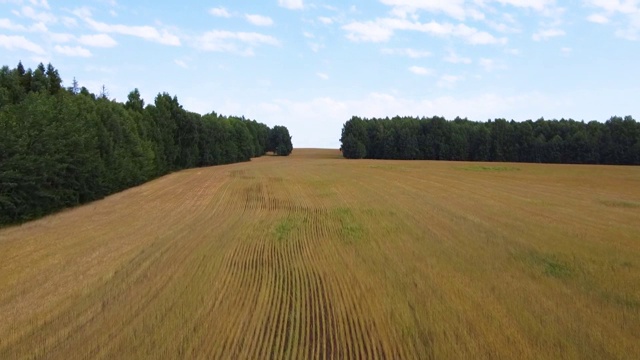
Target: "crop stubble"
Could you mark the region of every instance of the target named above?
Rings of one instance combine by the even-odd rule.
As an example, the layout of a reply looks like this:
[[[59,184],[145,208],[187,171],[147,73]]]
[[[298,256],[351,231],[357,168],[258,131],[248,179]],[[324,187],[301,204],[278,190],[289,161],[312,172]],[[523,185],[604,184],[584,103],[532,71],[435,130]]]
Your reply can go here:
[[[27,224],[0,230],[0,358],[176,358],[462,358],[640,358],[640,205],[640,173],[638,168],[517,164],[499,165],[446,162],[348,161],[332,150],[296,150],[290,158],[266,157],[247,163],[182,171],[99,201]]]

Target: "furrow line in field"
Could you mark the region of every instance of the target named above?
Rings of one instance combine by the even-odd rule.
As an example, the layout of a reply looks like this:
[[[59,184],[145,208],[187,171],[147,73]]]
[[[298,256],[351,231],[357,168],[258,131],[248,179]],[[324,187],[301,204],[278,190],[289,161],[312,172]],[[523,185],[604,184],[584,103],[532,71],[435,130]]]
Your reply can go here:
[[[314,297],[312,281],[308,271],[302,272],[304,283],[304,288],[301,288],[300,295],[304,302],[304,306],[301,313],[302,323],[304,326],[301,330],[303,349],[304,358],[310,359],[313,358],[314,330],[315,323],[314,316]],[[301,264],[307,266],[306,260]]]
[[[274,320],[274,313],[272,310],[273,304],[273,300],[277,291],[277,284],[274,283],[275,275],[277,271],[274,252],[275,251],[273,242],[265,242],[265,268],[264,285],[267,288],[266,295],[263,300],[263,305],[261,309],[261,318],[262,320],[258,329],[257,330],[259,334],[256,340],[257,346],[255,350],[256,354],[257,355],[251,358],[259,358],[266,359],[270,357],[270,346],[273,334],[270,330]]]
[[[313,300],[308,297],[313,285],[311,277],[309,276],[312,272],[315,265],[309,256],[308,251],[308,237],[303,231],[300,234],[299,265],[305,270],[300,272],[300,275],[303,286],[300,290],[301,307],[300,316],[301,320],[303,320],[304,326],[300,328],[299,332],[300,342],[300,350],[299,357],[306,357],[313,348],[313,343],[309,340],[312,335],[313,328],[313,320],[311,316],[311,310],[313,306]]]
[[[232,321],[229,321],[233,326],[229,334],[229,340],[232,345],[233,352],[229,355],[233,358],[238,358],[248,337],[248,324],[250,320],[250,314],[255,308],[255,304],[258,296],[254,296],[258,283],[253,281],[254,275],[250,270],[250,260],[254,255],[252,250],[255,249],[249,241],[245,240],[236,240],[243,243],[236,254],[237,267],[233,271],[238,276],[238,281],[236,285],[237,291],[233,299],[236,299],[233,302],[238,310],[237,315]]]
[[[356,328],[353,322],[353,317],[362,315],[355,312],[351,299],[354,290],[348,283],[352,271],[345,267],[343,274],[336,276],[334,281],[336,302],[341,304],[341,311],[339,315],[339,321],[344,324],[344,336],[343,340],[348,352],[350,358],[355,358],[359,357],[358,338],[357,340]],[[341,236],[338,232],[336,236]]]
[[[363,311],[360,305],[359,299],[352,298],[352,307],[355,309],[354,314],[359,314],[351,316],[352,323],[353,321],[359,352],[359,358],[365,359],[370,357],[367,355],[369,343],[366,341],[368,340],[365,336],[365,332],[362,323],[362,319],[365,315],[367,313]]]
[[[351,333],[352,328],[348,320],[350,310],[346,310],[348,304],[342,290],[343,277],[348,273],[341,270],[340,272],[331,272],[321,276],[331,284],[331,293],[327,292],[325,302],[336,304],[332,315],[335,326],[334,333],[334,343],[336,358],[355,358],[354,346]],[[319,260],[321,264],[326,261],[335,261],[342,258],[343,255],[335,245],[328,245],[340,240],[340,233],[337,226],[324,226],[326,233],[325,238],[327,242],[324,247],[328,252]],[[332,225],[333,221],[327,221],[327,225]]]
[[[259,323],[260,319],[264,318],[264,313],[262,309],[263,301],[261,301],[261,294],[265,280],[265,275],[266,270],[264,266],[265,242],[262,237],[257,236],[250,238],[254,245],[253,259],[251,259],[251,265],[250,272],[253,277],[253,289],[251,293],[254,298],[248,310],[248,326],[244,336],[251,339],[249,346],[244,346],[245,354],[243,357],[251,358],[251,351],[260,347],[260,340],[261,335]]]
[[[318,307],[318,295],[315,276],[316,261],[316,257],[321,248],[316,246],[315,253],[310,251],[310,246],[313,242],[314,238],[309,236],[308,232],[304,231],[300,236],[305,239],[304,244],[299,244],[302,246],[300,250],[301,261],[305,266],[305,281],[306,285],[305,290],[305,308],[304,315],[307,325],[305,330],[305,352],[307,358],[318,358],[317,352],[319,351],[319,330],[317,329],[319,320]]]
[[[128,212],[116,212],[117,216],[124,218],[125,216],[131,223],[131,232],[138,233],[148,226],[147,224],[141,220],[136,221],[139,212],[128,209]],[[127,191],[132,196],[142,196],[138,194],[138,188]],[[194,199],[186,198],[182,203],[186,203],[195,204]],[[158,214],[158,210],[156,209],[151,211],[147,211],[146,213],[149,217],[149,215]],[[85,209],[91,205],[85,205],[84,209],[79,208],[69,211],[72,212],[78,212]],[[102,201],[104,202],[108,202],[113,200],[113,198]],[[92,244],[99,245],[99,242],[93,241]],[[90,245],[86,242],[82,245],[86,247]],[[68,216],[70,215],[62,213],[61,217]],[[107,231],[112,233],[116,230]],[[65,287],[63,286],[58,286],[57,288]],[[82,231],[88,231],[86,228]],[[106,236],[107,232],[102,235]],[[62,316],[61,312],[58,316]],[[79,323],[77,326],[81,326]],[[74,244],[69,244],[70,246]],[[56,317],[51,317],[52,319]]]
[[[287,320],[289,309],[289,302],[291,294],[290,292],[289,275],[288,273],[289,269],[290,260],[286,252],[283,251],[282,244],[279,244],[278,249],[278,254],[281,261],[280,274],[278,274],[281,281],[281,293],[279,294],[278,315],[278,335],[274,344],[276,357],[281,360],[284,356],[284,347],[286,343],[287,331]]]
[[[325,351],[325,358],[330,358],[340,355],[337,350],[337,343],[336,338],[338,330],[335,321],[335,310],[331,300],[329,297],[329,293],[327,285],[321,275],[317,276],[318,283],[318,287],[320,290],[321,295],[319,299],[321,306],[323,318],[323,322],[325,325],[325,336],[326,338],[324,343]]]
[[[223,356],[229,356],[227,352],[231,350],[231,340],[230,335],[234,328],[235,323],[232,321],[220,321],[219,316],[221,314],[229,316],[231,309],[237,305],[236,298],[241,295],[238,292],[238,282],[237,275],[230,258],[235,251],[233,250],[226,254],[222,264],[221,269],[218,274],[221,279],[220,290],[216,293],[217,297],[215,301],[211,302],[211,305],[207,311],[208,318],[213,317],[212,321],[224,323],[220,326],[219,333],[223,335],[219,340],[221,345],[218,349],[219,352],[216,354],[216,358]]]
[[[173,261],[167,266],[161,266],[159,261],[155,267],[161,268],[162,273],[168,274],[169,281],[166,276],[162,276],[160,272],[153,272],[147,271],[147,273],[155,273],[159,282],[162,278],[163,289],[161,294],[158,291],[158,295],[163,295],[164,303],[160,304],[161,312],[155,315],[155,321],[162,323],[164,322],[163,318],[173,312],[175,307],[179,301],[183,301],[183,295],[195,290],[189,286],[196,278],[198,271],[204,264],[204,257],[198,257],[194,263],[193,257],[196,249],[204,245],[207,238],[203,237],[198,241],[179,242],[179,239],[184,239],[184,236],[175,236],[175,249],[170,254]],[[139,322],[143,317],[148,316],[148,312],[149,306],[143,306],[133,312],[136,314],[135,321]],[[170,279],[181,278],[189,273],[191,273],[190,280],[185,279],[179,283],[174,282]],[[171,284],[178,287],[171,290],[171,296],[167,297],[168,285]],[[185,263],[194,264],[195,269],[189,266],[185,266]]]
[[[247,325],[250,319],[250,314],[254,310],[257,299],[256,295],[259,285],[255,280],[253,272],[251,270],[251,260],[256,256],[255,251],[254,240],[241,236],[242,239],[235,240],[242,243],[235,255],[237,267],[231,271],[237,276],[236,290],[233,299],[234,306],[238,309],[237,316],[230,323],[234,324],[235,334],[233,329],[229,334],[229,340],[233,345],[233,350],[232,357],[237,358],[239,355],[238,351],[242,350],[248,331]]]
[[[236,294],[232,289],[234,283],[234,273],[230,270],[233,253],[236,249],[235,237],[227,239],[224,237],[217,237],[214,242],[210,237],[207,248],[213,253],[219,253],[221,248],[226,250],[222,256],[217,256],[213,259],[215,264],[216,271],[209,273],[210,279],[209,285],[202,290],[213,295],[198,311],[194,318],[200,320],[194,322],[194,332],[199,333],[204,332],[209,334],[212,324],[216,328],[215,333],[226,334],[229,333],[224,331],[229,324],[220,320],[218,313],[226,313],[223,309],[229,306],[229,294]],[[220,350],[220,348],[213,348],[210,346],[224,345],[224,339],[218,338],[207,348],[203,342],[207,338],[203,338],[201,334],[196,343],[191,348],[198,348],[208,350],[210,356],[214,356],[216,350]],[[203,224],[212,224],[211,220],[224,211],[220,201],[213,203],[213,211],[208,212],[208,217],[203,219]],[[238,225],[240,218],[237,218],[225,224],[225,228],[232,229]],[[225,196],[230,194],[228,185],[222,195]],[[205,318],[210,321],[204,321]]]
[[[310,284],[309,295],[309,300],[311,306],[309,310],[311,317],[309,344],[310,346],[310,358],[320,358],[320,351],[322,340],[321,317],[319,303],[319,292],[316,278],[312,273],[308,273],[307,275]]]
[[[293,303],[294,297],[294,266],[292,266],[295,260],[292,244],[295,240],[295,238],[290,238],[284,245],[282,249],[285,267],[285,271],[284,271],[286,282],[285,292],[283,295],[285,299],[285,304],[282,322],[282,332],[283,336],[280,343],[280,349],[279,358],[284,358],[287,349],[287,345],[292,334],[291,318],[295,303]]]
[[[84,327],[95,318],[96,315],[101,314],[100,308],[104,308],[105,304],[109,304],[117,302],[120,298],[126,295],[125,289],[118,284],[127,284],[130,278],[135,280],[144,275],[143,270],[147,268],[151,263],[161,255],[154,252],[146,251],[138,254],[127,266],[127,267],[116,272],[113,278],[103,284],[98,292],[105,292],[100,298],[103,298],[101,304],[95,304],[91,302],[88,296],[82,298],[81,305],[70,306],[56,314],[51,316],[47,319],[43,319],[37,328],[32,329],[32,333],[23,335],[13,346],[14,350],[22,346],[26,348],[31,346],[23,342],[37,334],[40,337],[48,336],[47,344],[54,344],[54,347],[50,346],[46,351],[50,351],[55,349],[55,344],[59,344],[63,336],[69,336],[76,330]],[[110,294],[109,286],[117,286],[116,293]],[[55,332],[47,336],[44,331]],[[133,319],[127,319],[124,324],[130,323]],[[142,302],[139,306],[144,306],[147,302]],[[137,270],[130,275],[129,271]],[[145,300],[152,301],[149,296]],[[117,283],[114,278],[120,279]],[[164,246],[169,246],[172,244],[168,243]],[[24,343],[24,345],[16,345],[19,343]],[[140,263],[139,267],[135,264]],[[55,326],[57,330],[52,329]],[[135,269],[130,267],[135,266]]]
[[[268,356],[272,358],[278,358],[279,343],[282,332],[282,319],[284,311],[284,306],[286,286],[286,280],[284,275],[285,267],[284,260],[281,255],[280,244],[276,243],[274,247],[274,253],[273,253],[275,264],[272,280],[274,284],[274,290],[269,309],[269,311],[273,316],[272,321],[267,325],[268,329],[271,333]]]
[[[399,184],[398,182],[388,178],[379,176],[372,176],[368,178],[368,181],[360,182],[360,186],[370,189],[371,193],[375,193],[381,198],[386,199],[380,203],[392,203],[400,197],[397,190],[399,188],[404,188],[406,192],[406,184]],[[391,348],[382,346],[386,355],[395,358],[409,358],[415,356],[414,350],[413,352],[398,343],[397,341],[392,341],[391,344],[392,344]],[[415,218],[416,223],[422,221],[422,217],[418,216],[416,212],[412,212],[410,208],[402,208],[402,211],[407,213],[401,216],[404,218]],[[409,196],[415,197],[414,192],[419,192],[419,189],[412,189]],[[398,243],[394,246],[407,246],[411,244]],[[387,191],[380,191],[381,187],[389,190]],[[401,207],[396,207],[396,211],[400,211]],[[389,335],[397,333],[393,330]],[[424,230],[432,231],[428,227]],[[397,338],[396,334],[391,338]],[[426,344],[421,345],[426,346]]]
[[[304,246],[300,251],[301,257],[306,265],[306,277],[308,285],[306,289],[309,308],[306,309],[307,317],[311,319],[307,340],[309,343],[310,357],[315,358],[326,358],[328,344],[330,340],[327,333],[326,314],[323,313],[323,290],[320,286],[320,277],[317,273],[317,264],[323,261],[318,259],[321,247],[315,245],[318,238],[314,237],[312,232],[306,231],[302,234],[306,240]]]
[[[326,289],[321,278],[322,277],[315,275],[318,298],[317,302],[319,316],[321,327],[322,340],[319,344],[320,354],[319,352],[320,358],[330,358],[331,354],[331,335],[332,329],[329,320],[330,316],[328,307],[325,298]]]
[[[301,306],[298,295],[300,291],[299,275],[301,271],[299,264],[295,255],[296,251],[295,243],[296,243],[300,240],[296,238],[292,240],[292,258],[288,264],[290,285],[289,301],[289,310],[287,315],[286,334],[286,340],[284,344],[284,349],[283,358],[292,358],[292,353],[296,350],[297,342],[297,332],[299,313],[301,309]]]
[[[269,270],[266,263],[265,258],[267,251],[265,249],[266,239],[261,236],[256,236],[257,248],[255,257],[252,262],[252,272],[256,274],[255,285],[256,285],[255,292],[256,301],[255,306],[252,310],[251,335],[252,343],[245,349],[247,350],[245,354],[246,358],[257,358],[265,335],[262,330],[263,326],[262,322],[266,319],[266,312],[269,310],[263,306],[267,303],[263,298],[264,285],[268,286],[268,280]]]
[[[317,260],[321,247],[314,245],[315,251],[309,251],[310,246],[318,240],[314,233],[308,232],[309,224],[313,224],[315,210],[307,199],[303,196],[301,187],[297,186],[296,188],[300,194],[296,197],[302,200],[301,208],[306,210],[302,211],[303,217],[302,223],[303,225],[296,243],[296,259],[304,268],[304,276],[307,285],[304,289],[307,307],[304,312],[308,324],[305,338],[306,340],[306,353],[308,358],[325,358],[325,351],[324,347],[326,342],[325,325],[322,320],[323,319],[320,298],[321,294],[318,287],[318,277],[314,270],[316,266]]]
[[[169,254],[169,247],[174,248],[175,242],[167,240],[164,249],[157,249],[153,251],[145,251],[145,256],[149,260],[144,260],[140,265],[130,262],[127,267],[122,269],[119,277],[114,277],[102,287],[105,294],[99,297],[110,299],[102,301],[102,309],[96,315],[81,323],[68,324],[73,328],[57,331],[58,334],[66,333],[70,335],[79,332],[85,335],[94,332],[99,325],[112,318],[107,315],[109,311],[113,312],[126,301],[131,302],[130,296],[133,289],[139,288],[136,284],[148,283],[150,271],[151,267],[157,267],[165,258],[165,254]],[[163,281],[154,281],[154,287],[147,288],[145,292],[138,295],[132,303],[136,304],[136,308],[128,310],[135,315],[126,317],[124,322],[113,326],[107,326],[111,329],[127,328],[138,321],[151,303],[157,303],[158,298],[172,281],[172,279],[178,277],[178,272],[169,271],[168,279],[163,277]],[[103,339],[102,343],[114,344],[115,340],[122,337],[123,332],[117,332],[113,330],[102,335]],[[170,253],[179,257],[186,251],[172,252]],[[79,314],[70,317],[76,319],[83,318]],[[179,271],[181,262],[177,261],[177,268]],[[125,288],[123,284],[131,284]],[[48,351],[54,351],[53,347]],[[76,336],[75,340],[80,341]],[[189,250],[182,248],[180,250]]]
[[[295,283],[294,290],[295,298],[294,296],[295,311],[291,329],[291,340],[289,343],[289,353],[287,357],[293,359],[300,358],[301,356],[300,351],[304,343],[302,319],[304,314],[304,310],[306,307],[304,296],[304,292],[306,285],[304,274],[307,271],[303,268],[304,264],[299,258],[295,263],[294,272],[294,277]],[[301,242],[300,241],[299,237],[296,242],[297,243]]]

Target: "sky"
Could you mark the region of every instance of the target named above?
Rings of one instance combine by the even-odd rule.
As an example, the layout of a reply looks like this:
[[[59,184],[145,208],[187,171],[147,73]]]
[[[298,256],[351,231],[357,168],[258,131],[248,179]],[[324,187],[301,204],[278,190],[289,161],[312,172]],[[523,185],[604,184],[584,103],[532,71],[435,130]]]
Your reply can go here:
[[[74,80],[97,94],[104,84],[110,98],[125,102],[128,92],[137,87],[148,104],[162,91],[176,96],[185,109],[196,112],[243,116],[268,124],[288,126],[295,147],[339,148],[342,125],[354,115],[363,117],[422,116],[466,117],[478,121],[497,118],[517,120],[567,118],[604,121],[614,115],[640,117],[640,0],[380,0],[360,1],[314,0],[210,1],[148,1],[96,0],[90,1],[0,0],[0,65],[15,67],[20,60],[28,69],[51,62],[59,71],[66,87]]]

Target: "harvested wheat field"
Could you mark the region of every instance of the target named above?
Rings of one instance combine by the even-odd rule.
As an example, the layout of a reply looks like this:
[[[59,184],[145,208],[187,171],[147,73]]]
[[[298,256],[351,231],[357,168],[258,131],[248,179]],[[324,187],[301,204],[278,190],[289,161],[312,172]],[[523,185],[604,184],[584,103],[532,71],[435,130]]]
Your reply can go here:
[[[232,359],[309,358],[425,359],[430,358],[596,358],[640,358],[640,168],[632,167],[403,161],[344,160],[336,150],[296,150],[289,158],[267,156],[247,163],[182,171],[90,204],[23,225],[0,230],[0,358],[108,358],[228,358]]]

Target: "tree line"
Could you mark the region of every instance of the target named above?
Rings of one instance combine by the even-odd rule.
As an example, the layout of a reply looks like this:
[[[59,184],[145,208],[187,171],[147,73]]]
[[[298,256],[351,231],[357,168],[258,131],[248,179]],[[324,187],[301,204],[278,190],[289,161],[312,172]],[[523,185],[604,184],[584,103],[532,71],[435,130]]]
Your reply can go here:
[[[442,117],[420,118],[409,117],[375,118],[370,119],[353,117],[343,125],[341,140],[343,157],[354,159],[408,159],[515,162],[591,164],[618,164],[625,165],[640,164],[640,124],[630,116],[611,118],[605,122],[592,121],[588,122],[560,119],[517,122],[501,119],[485,122],[476,122],[459,118],[449,121]]]
[[[166,93],[157,94],[153,104],[146,105],[137,89],[130,92],[125,103],[110,100],[104,90],[100,95],[93,94],[74,80],[72,86],[64,88],[58,71],[51,65],[39,64],[35,70],[26,70],[20,62],[14,70],[5,65],[0,70],[0,225],[20,222],[39,217],[60,209],[88,202],[142,183],[171,172],[183,169],[247,161],[271,151],[279,155],[289,155],[292,150],[291,137],[286,127],[277,126],[272,129],[266,125],[243,117],[221,116],[214,112],[202,115],[184,110],[177,98]]]

